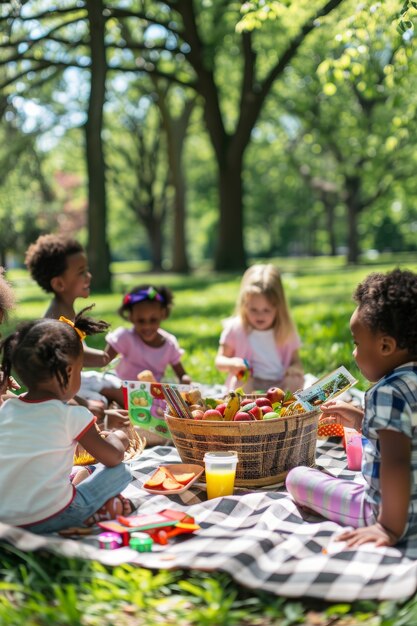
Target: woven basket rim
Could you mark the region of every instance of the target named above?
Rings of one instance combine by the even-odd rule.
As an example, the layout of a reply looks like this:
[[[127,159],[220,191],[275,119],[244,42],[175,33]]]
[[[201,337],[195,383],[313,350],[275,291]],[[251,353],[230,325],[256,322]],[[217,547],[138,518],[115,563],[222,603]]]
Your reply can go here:
[[[291,415],[286,415],[266,420],[235,421],[213,420],[200,420],[178,417],[167,412],[163,415],[167,419],[174,420],[186,424],[203,423],[212,426],[214,425],[222,427],[231,425],[250,428],[255,423],[259,424],[263,423],[268,424],[280,422],[284,420],[301,419],[315,415],[321,412],[319,408],[310,411]]]

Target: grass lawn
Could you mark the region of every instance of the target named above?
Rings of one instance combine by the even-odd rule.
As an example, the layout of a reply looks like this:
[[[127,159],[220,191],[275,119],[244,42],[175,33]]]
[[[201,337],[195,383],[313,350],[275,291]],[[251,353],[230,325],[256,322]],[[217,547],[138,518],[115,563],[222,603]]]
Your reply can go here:
[[[50,555],[21,553],[7,544],[0,547],[0,625],[15,626],[71,625],[76,626],[117,624],[123,626],[163,624],[225,626],[260,624],[286,626],[293,624],[353,626],[397,626],[417,624],[417,602],[415,598],[404,604],[367,602],[332,605],[306,599],[290,600],[263,593],[255,593],[237,585],[227,575],[197,572],[153,572],[128,566],[109,569],[96,563],[72,561]],[[306,370],[319,376],[343,364],[359,379],[359,388],[366,389],[366,383],[354,364],[348,321],[354,306],[351,295],[358,282],[371,271],[386,271],[397,266],[417,271],[417,259],[396,255],[354,267],[346,267],[341,259],[280,259],[275,261],[282,270],[286,293],[303,342],[301,354]],[[140,264],[120,263],[113,266],[114,285],[112,294],[96,294],[87,301],[95,303],[94,316],[107,320],[115,327],[123,323],[116,312],[125,291],[140,283],[168,284],[175,293],[174,309],[163,327],[176,335],[185,351],[184,366],[193,379],[206,383],[223,382],[224,378],[213,366],[223,319],[232,313],[239,286],[240,275],[195,272],[192,276],[146,274]],[[17,311],[2,329],[3,336],[20,320],[42,316],[49,299],[30,279],[25,270],[14,270],[8,275],[14,286],[18,301]],[[104,337],[94,337],[88,341],[96,348],[104,345]],[[85,302],[79,301],[77,309],[81,309]]]

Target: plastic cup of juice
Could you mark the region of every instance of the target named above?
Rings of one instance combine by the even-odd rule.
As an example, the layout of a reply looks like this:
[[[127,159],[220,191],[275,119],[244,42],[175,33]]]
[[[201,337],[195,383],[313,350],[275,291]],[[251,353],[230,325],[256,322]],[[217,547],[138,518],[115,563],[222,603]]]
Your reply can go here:
[[[232,495],[234,490],[235,477],[238,460],[237,452],[233,451],[206,452],[204,456],[207,495],[208,499]]]

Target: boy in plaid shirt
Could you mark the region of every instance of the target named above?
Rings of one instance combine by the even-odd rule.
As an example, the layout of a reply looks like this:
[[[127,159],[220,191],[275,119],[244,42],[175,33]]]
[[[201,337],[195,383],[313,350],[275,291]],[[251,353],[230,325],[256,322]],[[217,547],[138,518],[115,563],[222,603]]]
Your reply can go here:
[[[362,469],[365,485],[335,478],[311,468],[298,467],[288,472],[286,488],[298,504],[335,522],[354,527],[343,532],[337,539],[346,540],[348,548],[371,542],[378,546],[390,546],[406,539],[417,539],[417,274],[397,269],[386,274],[372,273],[356,288],[354,298],[358,305],[349,321],[355,347],[353,354],[359,368],[365,377],[374,384],[365,394],[365,410],[339,400],[330,400],[320,408],[330,420],[362,431],[364,439]]]

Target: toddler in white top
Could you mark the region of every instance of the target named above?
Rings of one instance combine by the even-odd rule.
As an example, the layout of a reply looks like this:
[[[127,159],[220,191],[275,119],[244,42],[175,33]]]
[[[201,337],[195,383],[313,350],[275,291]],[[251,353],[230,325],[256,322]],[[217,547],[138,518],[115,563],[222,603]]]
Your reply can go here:
[[[99,434],[94,424],[96,419],[87,408],[67,403],[79,390],[83,360],[83,338],[108,328],[108,324],[84,316],[82,311],[72,321],[62,316],[60,320],[44,319],[24,323],[0,344],[3,357],[1,368],[4,379],[9,378],[12,368],[27,390],[24,394],[7,399],[0,408],[0,457],[3,461],[0,476],[0,521],[25,528],[37,533],[57,532],[73,527],[88,526],[101,519],[131,512],[131,503],[119,494],[131,480],[130,472],[122,462],[129,441],[123,430]],[[75,449],[79,442],[100,464],[91,475],[78,485],[73,484],[70,479]]]

